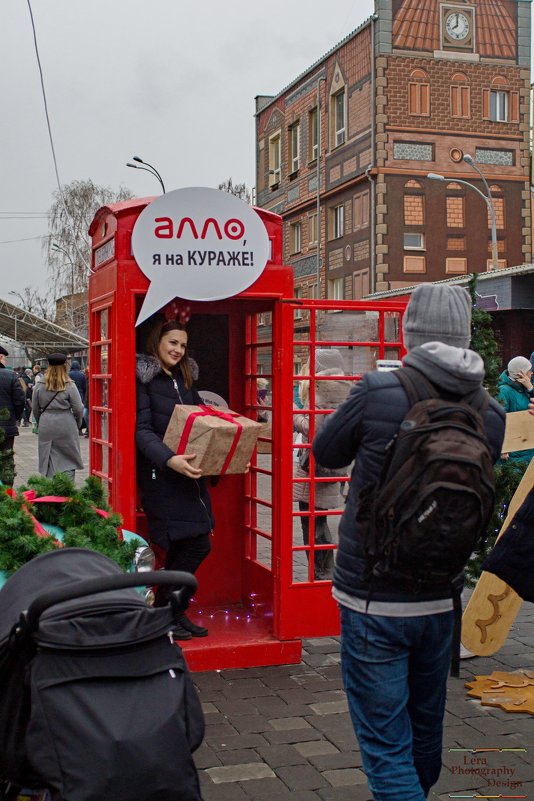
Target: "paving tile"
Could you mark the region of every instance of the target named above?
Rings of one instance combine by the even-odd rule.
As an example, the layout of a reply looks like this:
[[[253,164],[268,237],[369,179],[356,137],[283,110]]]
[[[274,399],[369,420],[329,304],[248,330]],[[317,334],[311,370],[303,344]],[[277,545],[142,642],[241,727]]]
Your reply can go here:
[[[320,755],[331,755],[339,753],[337,748],[330,742],[323,740],[313,741],[297,743],[294,747],[303,756],[307,758]]]
[[[267,760],[264,760],[260,754],[256,750],[250,749],[237,749],[233,750],[221,751],[218,754],[220,762],[217,764],[230,765],[258,762],[269,764]]]
[[[266,779],[275,777],[274,772],[266,764],[254,762],[255,763],[236,764],[210,768],[205,771],[210,777],[215,784],[219,784],[233,782],[242,782],[252,780]]]
[[[249,715],[245,716],[232,716],[232,722],[233,726],[239,734],[256,733],[260,733],[266,731],[271,730],[270,722],[264,717],[260,715]]]
[[[355,768],[348,768],[344,769],[324,770],[321,775],[334,787],[342,787],[356,785],[366,784],[367,780],[363,771]]]
[[[243,788],[247,794],[248,801],[293,801],[293,795],[285,783],[279,778],[264,778],[266,779],[248,781],[239,786]]]
[[[348,768],[362,768],[362,763],[361,752],[356,752],[346,751],[340,752],[336,750],[337,752],[323,755],[311,756],[308,758],[310,763],[320,771],[341,769]]]
[[[250,801],[250,797],[238,784],[216,785],[212,783],[211,786],[207,785],[202,786],[202,797],[203,801]]]
[[[262,735],[255,733],[244,735],[237,735],[223,738],[211,736],[207,736],[205,740],[206,744],[213,748],[216,752],[220,750],[232,750],[244,748],[254,748],[266,744],[266,740]]]
[[[198,770],[215,766],[220,765],[221,761],[215,751],[204,743],[203,743],[193,755],[195,764]]]
[[[223,696],[214,706],[222,713],[230,717],[237,716],[250,715],[255,712],[256,707],[251,700],[229,699]]]
[[[346,787],[329,787],[325,789],[321,789],[317,791],[322,801],[373,801],[370,790],[368,788],[366,784],[351,786],[349,792]]]
[[[203,713],[206,716],[218,713],[219,711],[216,706],[212,703],[211,702],[201,703]]]
[[[229,698],[237,698],[242,699],[276,695],[271,688],[267,687],[258,679],[253,678],[249,679],[244,678],[230,682],[225,682],[222,691],[225,696]]]
[[[348,710],[348,704],[346,698],[344,700],[315,703],[310,705],[310,709],[317,715],[330,715],[342,713],[346,713]]]
[[[302,754],[298,751],[296,746],[284,744],[282,745],[269,745],[258,747],[257,751],[261,758],[274,769],[278,767],[299,764],[305,764],[306,760]],[[298,745],[304,745],[301,743]]]
[[[276,731],[286,731],[299,729],[309,729],[313,727],[302,717],[291,717],[289,718],[283,718],[273,719],[269,721],[271,727]]]
[[[335,664],[336,660],[329,654],[309,654],[303,653],[303,660],[307,665],[315,667],[328,665]]]
[[[315,790],[327,786],[327,783],[319,771],[318,771],[310,765],[294,765],[296,766],[281,767],[276,770],[277,774],[291,790],[302,789]]]
[[[264,733],[264,737],[272,744],[295,743],[323,739],[322,733],[313,728],[307,730],[275,731]]]

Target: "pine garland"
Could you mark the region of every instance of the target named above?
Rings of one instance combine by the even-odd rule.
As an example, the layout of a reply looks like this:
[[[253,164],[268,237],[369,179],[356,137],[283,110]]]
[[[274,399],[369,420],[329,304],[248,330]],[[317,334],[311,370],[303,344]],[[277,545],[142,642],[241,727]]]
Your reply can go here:
[[[100,516],[94,509],[99,508],[109,512],[100,482],[94,477],[89,477],[81,489],[77,489],[69,478],[62,473],[51,479],[33,475],[19,490],[15,499],[0,490],[0,569],[10,574],[37,555],[61,547],[53,536],[39,536],[35,533],[32,520],[25,507],[41,522],[57,526],[64,530],[63,547],[81,547],[102,553],[110,558],[126,571],[130,568],[136,548],[143,544],[140,539],[129,542],[120,540],[117,530],[121,524],[120,516],[110,512],[107,518]],[[27,490],[34,490],[37,497],[52,495],[69,498],[65,503],[26,503],[22,493]]]

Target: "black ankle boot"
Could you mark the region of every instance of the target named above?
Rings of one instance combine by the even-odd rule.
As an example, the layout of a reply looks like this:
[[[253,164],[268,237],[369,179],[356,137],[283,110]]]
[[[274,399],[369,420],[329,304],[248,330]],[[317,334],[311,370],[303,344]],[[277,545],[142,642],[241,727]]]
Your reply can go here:
[[[208,635],[208,629],[204,627],[199,626],[191,622],[185,614],[180,617],[178,622],[180,628],[182,628],[187,632],[194,637],[204,637]]]
[[[188,640],[192,638],[192,633],[184,628],[180,623],[177,623],[175,628],[173,634],[175,640]]]

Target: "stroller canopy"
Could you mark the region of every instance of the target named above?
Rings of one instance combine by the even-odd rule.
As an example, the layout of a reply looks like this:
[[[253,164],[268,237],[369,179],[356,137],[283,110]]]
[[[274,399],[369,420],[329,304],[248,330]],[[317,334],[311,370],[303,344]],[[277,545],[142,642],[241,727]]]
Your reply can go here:
[[[150,609],[136,589],[127,588],[88,596],[64,602],[49,609],[43,614],[35,639],[38,644],[57,648],[78,649],[112,648],[150,640],[173,628],[174,618],[170,608]],[[0,656],[8,641],[11,632],[23,612],[43,593],[68,585],[77,584],[84,580],[123,574],[118,565],[103,554],[80,548],[65,548],[40,555],[24,565],[10,577],[0,592]],[[144,583],[140,573],[140,587]]]

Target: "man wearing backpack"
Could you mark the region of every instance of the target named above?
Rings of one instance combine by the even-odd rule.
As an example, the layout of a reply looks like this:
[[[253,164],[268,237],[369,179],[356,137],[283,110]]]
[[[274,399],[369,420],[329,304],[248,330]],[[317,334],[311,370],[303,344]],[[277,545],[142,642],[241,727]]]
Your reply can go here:
[[[491,463],[499,459],[506,420],[502,408],[481,389],[485,371],[481,357],[469,348],[472,305],[468,291],[458,286],[421,284],[413,292],[402,323],[407,354],[400,371],[367,373],[353,389],[347,400],[328,418],[313,442],[313,455],[322,466],[335,469],[354,461],[348,496],[339,531],[339,545],[333,580],[333,594],[340,606],[342,630],[342,673],[353,725],[360,744],[364,769],[375,801],[424,801],[441,771],[443,720],[454,623],[453,598],[461,589],[463,564],[454,570],[460,528],[465,559],[466,541],[474,542],[482,533],[482,521],[492,500]],[[410,463],[411,476],[403,476],[399,455]],[[400,480],[383,474],[390,461]],[[380,492],[388,480],[387,496]],[[401,382],[401,372],[411,380]]]

